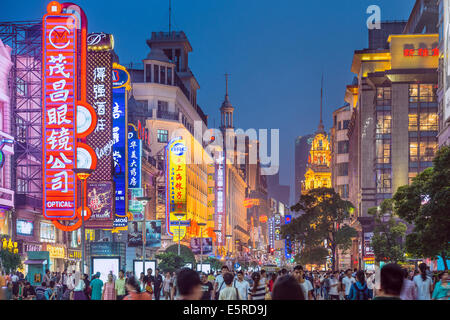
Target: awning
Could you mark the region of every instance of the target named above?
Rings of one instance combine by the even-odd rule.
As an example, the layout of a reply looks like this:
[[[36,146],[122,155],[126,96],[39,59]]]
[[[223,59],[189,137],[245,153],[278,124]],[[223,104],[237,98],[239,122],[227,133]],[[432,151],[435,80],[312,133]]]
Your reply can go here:
[[[46,264],[46,260],[40,259],[42,260],[27,260],[23,263],[28,264]]]

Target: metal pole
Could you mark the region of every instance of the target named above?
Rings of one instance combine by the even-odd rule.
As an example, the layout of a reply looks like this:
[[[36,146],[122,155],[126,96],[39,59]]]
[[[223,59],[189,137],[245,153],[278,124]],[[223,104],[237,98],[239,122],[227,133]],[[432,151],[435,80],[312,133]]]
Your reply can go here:
[[[179,226],[178,231],[179,231],[178,238],[178,256],[180,256],[180,240],[181,224],[181,219],[179,216],[178,221],[178,228]]]
[[[201,254],[200,258],[201,262],[200,265],[201,266],[200,270],[202,273],[203,269],[202,271],[203,259],[203,250],[202,245],[203,241],[202,240],[203,238],[202,233],[203,229],[201,226]]]
[[[145,268],[146,250],[145,246],[146,244],[146,208],[146,204],[144,204],[143,213],[143,217],[143,239],[142,253],[143,271],[145,275]]]
[[[81,208],[82,224],[81,229],[82,227],[82,255],[81,268],[81,272],[82,276],[84,274],[85,254],[85,236],[84,217],[84,203],[83,194],[84,190],[83,189],[83,185],[86,181],[85,179],[81,184],[81,200],[82,204]]]

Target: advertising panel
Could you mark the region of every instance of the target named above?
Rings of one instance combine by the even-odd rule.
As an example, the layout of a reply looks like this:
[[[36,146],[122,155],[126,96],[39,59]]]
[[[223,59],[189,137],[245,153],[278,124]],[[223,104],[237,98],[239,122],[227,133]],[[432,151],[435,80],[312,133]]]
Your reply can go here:
[[[114,227],[119,228],[126,228],[128,223],[127,212],[127,185],[126,181],[127,177],[127,106],[127,94],[130,78],[128,73],[124,67],[114,63],[112,76],[113,86],[113,108],[112,112],[113,120],[113,127],[112,131],[113,137],[113,155],[114,169],[115,195],[115,214]]]
[[[17,221],[16,219],[16,231],[17,235],[28,236],[32,236],[33,234],[34,226],[33,221],[29,220],[18,219]]]
[[[76,119],[75,115],[77,98],[77,45],[78,37],[76,25],[78,24],[77,17],[71,14],[46,14],[43,19],[43,30],[42,67],[43,71],[42,90],[42,108],[43,113],[42,122],[43,158],[43,214],[46,219],[66,219],[70,220],[75,218],[76,194],[76,177],[72,170],[76,163]]]
[[[97,117],[97,125],[94,130],[87,138],[87,144],[93,148],[97,156],[97,168],[88,179],[88,182],[93,181],[112,181],[112,168],[113,164],[112,155],[113,136],[112,131],[112,70],[113,60],[111,51],[93,51],[93,46],[88,46],[87,61],[87,101],[95,110]]]
[[[100,273],[100,279],[104,282],[102,283],[107,283],[108,279],[108,275],[111,273],[116,276],[118,276],[119,270],[120,259],[118,258],[92,258],[92,269],[93,273],[101,272]]]
[[[374,256],[374,252],[372,247],[371,244],[372,239],[374,234],[373,232],[365,232],[364,235],[364,257],[370,257]]]
[[[137,197],[142,197],[143,195],[143,189],[141,188],[129,188],[128,191],[129,199],[128,197],[129,210],[130,212],[133,216],[133,221],[140,221],[144,219],[144,207],[140,201],[136,200]]]
[[[278,215],[275,215],[274,223],[275,231],[275,240],[281,240],[281,215],[277,214]]]
[[[146,238],[145,236],[146,243],[146,247],[151,247],[156,248],[161,247],[161,220],[152,220],[150,221],[146,221]],[[130,221],[128,229],[128,247],[142,247],[143,237],[142,228],[144,221]]]
[[[8,235],[9,233],[9,220],[8,211],[4,209],[0,209],[0,235]]]
[[[213,243],[212,238],[191,238],[190,243],[191,249],[193,253],[197,255],[202,253],[203,251],[203,255],[209,255],[213,253]],[[203,240],[202,245],[201,244],[201,240]]]
[[[128,126],[128,160],[129,158],[128,167],[128,188],[142,188],[141,179],[142,157],[142,140],[138,138],[138,134],[137,129],[134,125],[130,124]]]
[[[224,151],[218,151],[216,154],[215,164],[216,166],[215,194],[216,196],[215,201],[216,205],[215,220],[215,226],[218,231],[216,234],[216,245],[219,250],[227,244],[225,238],[226,234],[226,198],[225,191],[226,181],[225,162],[226,156]]]
[[[166,161],[166,226],[168,234],[172,236],[175,242],[185,237],[186,233],[186,225],[190,224],[187,220],[186,201],[186,157],[187,149],[183,139],[181,137],[177,137],[169,141],[165,149]],[[184,216],[179,220],[175,214],[184,212]]]
[[[145,267],[143,271],[143,262],[142,260],[135,260],[133,261],[134,269],[134,273],[135,275],[139,275],[142,272],[144,272],[146,275],[149,268],[152,269],[153,273],[154,274],[156,267],[156,261],[154,260],[146,260],[145,263]]]
[[[94,220],[107,220],[111,221],[113,213],[113,182],[89,182],[87,185],[87,204],[90,209],[92,213],[89,226],[91,227],[97,222]]]
[[[269,247],[272,249],[276,248],[275,247],[275,219],[276,218],[272,217],[268,219],[268,229]]]

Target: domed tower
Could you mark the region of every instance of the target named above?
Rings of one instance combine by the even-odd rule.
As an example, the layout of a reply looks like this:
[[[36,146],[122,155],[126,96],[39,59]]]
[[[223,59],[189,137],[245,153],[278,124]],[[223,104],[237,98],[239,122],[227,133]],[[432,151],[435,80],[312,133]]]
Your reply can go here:
[[[305,174],[305,179],[302,188],[303,193],[312,189],[324,187],[328,188],[332,188],[331,177],[331,170],[330,166],[331,160],[331,151],[329,138],[324,129],[322,118],[323,82],[323,75],[322,78],[320,108],[320,119],[318,127],[312,142],[308,158],[307,170]]]
[[[232,129],[234,128],[233,123],[233,116],[234,108],[229,100],[228,91],[228,74],[225,74],[226,82],[226,92],[224,101],[220,109],[221,115],[221,127],[220,127],[222,131],[226,131],[228,129]]]

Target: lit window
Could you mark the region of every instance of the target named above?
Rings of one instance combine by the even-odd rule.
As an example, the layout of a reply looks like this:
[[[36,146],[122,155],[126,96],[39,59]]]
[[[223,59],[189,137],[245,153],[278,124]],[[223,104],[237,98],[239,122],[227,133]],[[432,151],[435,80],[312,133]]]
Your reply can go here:
[[[157,132],[157,141],[160,143],[167,143],[168,141],[168,130],[164,130],[158,129]]]

